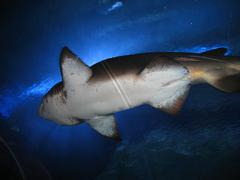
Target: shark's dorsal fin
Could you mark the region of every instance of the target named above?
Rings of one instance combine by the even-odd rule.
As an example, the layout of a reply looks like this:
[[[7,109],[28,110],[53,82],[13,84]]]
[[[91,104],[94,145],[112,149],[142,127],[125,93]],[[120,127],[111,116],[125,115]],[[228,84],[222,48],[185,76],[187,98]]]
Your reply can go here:
[[[215,49],[214,49],[201,53],[201,55],[206,56],[224,56],[227,52],[228,51],[227,48],[217,48]]]
[[[85,121],[94,129],[99,133],[104,136],[112,138],[115,140],[120,141],[121,139],[119,134],[118,131],[115,119],[113,115],[109,115],[105,116],[102,116],[96,117],[90,120]]]
[[[92,70],[79,58],[72,52],[66,47],[64,47],[61,52],[60,59],[60,66],[62,77],[64,84],[65,87],[67,87],[67,89],[74,86],[85,83],[91,76],[92,74]]]

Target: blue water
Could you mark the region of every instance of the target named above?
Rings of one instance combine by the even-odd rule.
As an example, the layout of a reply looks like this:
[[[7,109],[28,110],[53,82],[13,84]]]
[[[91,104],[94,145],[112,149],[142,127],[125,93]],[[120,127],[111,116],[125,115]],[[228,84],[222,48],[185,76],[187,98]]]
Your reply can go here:
[[[225,94],[205,85],[193,87],[182,111],[178,117],[172,117],[147,106],[143,106],[115,114],[123,141],[119,144],[99,135],[85,124],[72,127],[64,127],[42,119],[37,114],[39,104],[42,96],[57,82],[61,81],[59,66],[59,54],[62,47],[67,46],[82,58],[84,62],[90,66],[106,58],[136,53],[159,51],[170,51],[201,52],[219,47],[229,48],[228,55],[240,55],[240,45],[239,2],[232,0],[226,1],[212,0],[172,1],[139,1],[135,0],[129,1],[102,0],[84,1],[43,1],[39,3],[28,1],[16,1],[15,7],[5,1],[0,8],[3,13],[2,27],[0,31],[0,36],[2,44],[0,50],[0,116],[4,129],[1,133],[9,142],[16,141],[32,153],[34,157],[40,161],[49,172],[53,179],[89,179],[98,177],[109,179],[114,178],[158,179],[161,175],[161,179],[177,179],[181,173],[181,179],[194,179],[194,174],[200,174],[199,177],[212,176],[217,176],[219,172],[228,172],[226,167],[221,165],[225,163],[232,167],[238,167],[233,159],[239,159],[236,155],[239,148],[239,94]],[[215,163],[208,163],[212,156]],[[206,167],[211,170],[205,172]]]

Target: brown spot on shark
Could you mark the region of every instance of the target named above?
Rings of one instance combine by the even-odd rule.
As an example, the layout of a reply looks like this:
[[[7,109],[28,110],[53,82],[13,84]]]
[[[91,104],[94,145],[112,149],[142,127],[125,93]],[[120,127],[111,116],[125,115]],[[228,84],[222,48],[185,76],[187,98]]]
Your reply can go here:
[[[49,96],[53,96],[56,95],[61,99],[62,103],[66,104],[67,97],[67,93],[64,89],[64,86],[62,82],[57,83],[55,86],[52,87],[48,93]],[[46,99],[48,99],[47,97]]]

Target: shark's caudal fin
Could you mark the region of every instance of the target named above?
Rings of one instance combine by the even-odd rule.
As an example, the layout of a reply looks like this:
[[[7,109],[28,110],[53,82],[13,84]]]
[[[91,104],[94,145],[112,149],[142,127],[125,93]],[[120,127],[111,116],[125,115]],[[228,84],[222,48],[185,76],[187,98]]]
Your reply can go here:
[[[75,88],[73,87],[84,83],[91,77],[92,73],[92,70],[79,58],[66,47],[64,47],[61,52],[60,59],[60,67],[63,81],[65,86],[67,90],[70,88]]]
[[[92,128],[102,135],[108,137],[113,138],[115,140],[120,141],[121,139],[119,134],[118,131],[115,119],[113,115],[109,115],[107,116],[102,116],[91,119],[86,121]]]
[[[216,64],[216,68],[214,70],[210,70],[204,71],[203,76],[206,82],[207,82],[214,87],[225,92],[240,92],[240,61],[236,60],[234,62],[229,60],[224,60],[218,64]],[[200,53],[204,56],[223,56],[227,53],[227,49],[225,48],[219,48],[217,49],[212,50],[202,53]],[[235,58],[238,59],[240,58]]]
[[[196,61],[192,62],[180,62],[184,65],[189,69],[191,75],[192,83],[205,82],[218,89],[225,92],[240,92],[240,57],[234,56],[230,56],[228,57],[224,56],[227,52],[227,48],[219,48],[201,53],[202,56],[190,57]]]
[[[193,64],[191,68],[191,64],[187,64],[188,68],[190,69],[192,81],[194,82],[198,82],[198,81],[199,80],[195,81],[197,79],[201,80],[199,82],[204,82],[205,82],[218,89],[225,92],[240,92],[240,61],[237,60],[237,57],[235,60],[221,59],[219,60],[214,58],[213,60],[209,59],[206,59],[207,61],[205,64],[204,61],[205,59],[202,59],[203,63],[199,62],[197,64]]]
[[[204,76],[206,81],[207,82],[214,87],[225,92],[240,92],[240,73],[234,73],[228,74],[226,71],[222,70],[215,70],[217,71],[206,72]]]

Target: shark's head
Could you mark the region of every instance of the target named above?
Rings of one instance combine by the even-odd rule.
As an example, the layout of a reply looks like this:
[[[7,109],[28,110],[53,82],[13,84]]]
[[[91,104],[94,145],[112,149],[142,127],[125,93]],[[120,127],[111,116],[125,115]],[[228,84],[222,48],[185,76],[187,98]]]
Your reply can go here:
[[[73,108],[69,108],[70,100],[68,94],[74,91],[75,88],[84,83],[91,77],[92,73],[90,68],[86,65],[73,53],[66,47],[64,47],[61,52],[60,57],[60,67],[62,78],[62,82],[58,83],[50,89],[50,91],[44,96],[41,104],[39,110],[39,115],[46,119],[52,120],[60,124],[71,125],[78,124],[82,122],[79,118],[74,117],[73,112]]]
[[[39,109],[39,115],[44,118],[50,120],[52,120],[60,124],[72,124],[71,118],[68,117],[70,117],[68,113],[67,102],[67,94],[63,87],[63,83],[61,82],[59,83],[58,83],[50,89],[50,91],[44,96]]]

